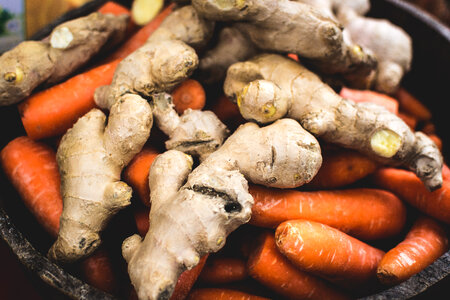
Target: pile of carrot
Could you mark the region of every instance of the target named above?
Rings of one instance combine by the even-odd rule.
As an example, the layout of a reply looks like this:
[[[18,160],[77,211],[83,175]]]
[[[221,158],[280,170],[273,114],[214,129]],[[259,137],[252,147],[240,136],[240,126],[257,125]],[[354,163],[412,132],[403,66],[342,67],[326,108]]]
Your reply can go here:
[[[323,144],[323,165],[314,179],[299,189],[272,189],[250,184],[249,190],[255,201],[251,220],[229,236],[226,246],[217,253],[212,253],[203,257],[197,267],[182,273],[171,299],[349,299],[370,294],[407,280],[431,264],[449,249],[447,228],[450,223],[450,170],[446,164],[442,171],[444,180],[442,188],[430,193],[413,172],[398,168],[386,167],[355,151]],[[2,170],[32,214],[53,239],[57,236],[62,208],[59,173],[54,149],[47,139],[60,137],[83,115],[95,106],[93,95],[96,88],[110,83],[119,62],[143,44],[175,6],[170,5],[151,22],[140,28],[130,22],[129,31],[135,33],[101,63],[61,83],[32,95],[18,106],[26,134],[11,141],[1,150],[0,159]],[[359,91],[343,87],[340,96],[356,102],[369,102],[381,105],[401,118],[413,129],[422,129],[442,149],[442,140],[436,135],[430,111],[417,99],[402,87],[395,95],[390,96],[371,91]],[[123,171],[122,177],[133,189],[133,200],[128,212],[133,227],[142,237],[148,232],[151,204],[148,175],[152,162],[162,152],[151,139]],[[88,283],[109,293],[130,299],[137,298],[131,283],[122,279],[127,277],[125,263],[117,265],[112,249],[104,247],[79,263],[79,276]],[[203,109],[206,104],[206,92],[201,82],[190,78],[174,89],[172,95],[177,112],[181,114],[188,109]],[[223,96],[212,103],[211,109],[231,129],[244,122],[236,105]],[[111,1],[99,10],[108,13],[129,14],[129,10]],[[162,135],[155,138],[162,140],[166,137]]]

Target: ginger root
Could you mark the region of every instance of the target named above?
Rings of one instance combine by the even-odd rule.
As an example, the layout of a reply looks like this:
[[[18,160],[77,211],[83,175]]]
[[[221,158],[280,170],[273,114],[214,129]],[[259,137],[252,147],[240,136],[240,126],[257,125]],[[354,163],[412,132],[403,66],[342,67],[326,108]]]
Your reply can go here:
[[[61,190],[63,201],[63,210],[60,220],[60,227],[58,238],[48,252],[48,257],[52,260],[58,262],[69,263],[89,255],[100,245],[100,233],[105,227],[108,221],[115,213],[129,204],[132,192],[131,188],[120,180],[121,171],[142,148],[149,136],[152,122],[151,106],[139,96],[129,94],[120,98],[111,109],[106,128],[105,124],[106,116],[99,109],[93,109],[77,121],[71,129],[63,136],[57,151],[57,160],[61,178]]]
[[[373,79],[373,73],[376,67],[376,58],[355,44],[348,44],[343,34],[343,29],[341,25],[321,10],[313,6],[295,1],[283,0],[253,0],[231,1],[209,0],[192,0],[192,4],[201,16],[211,20],[235,22],[234,26],[246,34],[255,46],[266,51],[274,51],[280,53],[293,53],[299,55],[303,61],[307,61],[323,74],[342,76],[349,86],[364,88],[370,85]]]
[[[162,93],[153,95],[153,115],[158,127],[170,138],[166,142],[166,148],[169,150],[174,149],[198,157],[202,161],[211,153],[218,149],[230,133],[226,127],[212,111],[206,111],[187,109],[180,117],[177,113],[172,102],[172,97],[166,93]]]
[[[124,38],[128,22],[128,15],[117,16],[95,12],[87,16],[78,18],[61,24],[54,29],[49,37],[41,41],[24,41],[11,50],[4,53],[0,58],[0,68],[1,72],[0,81],[0,106],[10,105],[19,102],[31,94],[34,89],[43,84],[50,85],[61,81],[85,63],[102,49],[109,47]]]
[[[295,120],[283,119],[261,129],[256,123],[248,123],[241,126],[232,134],[218,150],[212,153],[196,168],[190,173],[193,161],[184,154],[175,150],[168,151],[157,157],[150,170],[149,179],[151,193],[150,228],[144,239],[137,235],[127,238],[122,244],[122,253],[128,264],[129,275],[140,299],[169,299],[179,276],[184,270],[193,268],[206,253],[215,252],[222,248],[229,233],[250,220],[253,197],[249,194],[247,181],[273,187],[290,188],[299,186],[311,180],[317,172],[322,162],[319,145],[316,139],[302,128]]]
[[[225,94],[237,102],[241,113],[244,118],[262,123],[269,123],[283,117],[288,117],[299,121],[302,126],[311,133],[327,142],[338,144],[344,147],[355,149],[372,157],[385,164],[402,165],[406,166],[415,172],[429,190],[434,190],[440,187],[442,183],[442,175],[443,157],[434,142],[421,132],[412,132],[406,123],[394,114],[379,106],[368,103],[355,103],[342,98],[337,94],[316,75],[295,61],[276,54],[265,54],[248,61],[234,64],[228,70],[224,86]]]
[[[121,61],[116,70],[111,84],[97,88],[94,97],[96,104],[102,108],[109,109],[121,95],[128,93],[140,95],[145,98],[149,98],[154,93],[168,92],[181,82],[188,78],[198,66],[198,56],[192,47],[199,47],[205,44],[212,34],[214,26],[213,22],[202,20],[191,6],[184,6],[170,14],[150,37],[144,45]]]

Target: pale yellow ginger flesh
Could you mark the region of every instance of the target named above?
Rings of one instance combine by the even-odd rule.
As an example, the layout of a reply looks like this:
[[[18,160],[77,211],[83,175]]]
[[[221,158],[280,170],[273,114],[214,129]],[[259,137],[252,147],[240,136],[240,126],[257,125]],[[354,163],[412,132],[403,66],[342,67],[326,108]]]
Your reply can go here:
[[[386,164],[406,166],[416,173],[430,191],[440,187],[442,183],[442,174],[443,158],[435,143],[424,134],[420,132],[412,132],[408,125],[396,115],[377,105],[368,103],[357,103],[344,99],[337,94],[316,75],[295,61],[279,55],[271,54],[264,54],[247,61],[234,64],[228,70],[224,86],[225,94],[237,102],[241,113],[244,118],[262,123],[269,123],[283,117],[288,117],[299,121],[302,126],[311,133],[325,141],[360,151]]]
[[[194,267],[205,254],[217,251],[222,248],[229,233],[250,219],[253,199],[248,190],[248,181],[266,186],[284,188],[294,188],[308,182],[314,177],[321,165],[322,160],[319,145],[316,139],[302,128],[299,123],[291,119],[283,119],[265,127],[260,127],[254,123],[248,123],[241,126],[232,134],[218,150],[212,153],[196,168],[190,173],[192,160],[181,152],[174,150],[167,151],[156,158],[150,169],[149,182],[151,193],[150,228],[143,241],[137,234],[125,240],[122,246],[122,253],[128,264],[129,276],[140,300],[153,299],[169,299],[179,276],[183,271]]]
[[[191,6],[185,6],[171,13],[150,37],[145,44],[121,61],[116,70],[111,84],[97,88],[94,97],[96,103],[100,108],[109,109],[121,95],[128,93],[137,94],[147,98],[156,93],[169,92],[177,85],[188,78],[198,66],[198,57],[195,51],[191,46],[196,47],[206,42],[212,34],[214,23],[200,18]]]
[[[340,76],[348,86],[366,88],[372,83],[374,70],[376,69],[376,58],[362,49],[357,45],[350,43],[344,38],[343,27],[337,21],[322,10],[310,5],[295,1],[283,0],[241,0],[237,1],[209,0],[192,0],[192,4],[203,17],[212,20],[235,22],[233,26],[245,33],[254,45],[261,50],[282,53],[294,53],[300,56],[301,60],[309,63],[322,73],[330,75]]]
[[[229,134],[229,130],[218,118],[213,112],[209,111],[194,110],[190,109],[185,110],[183,114],[179,116],[174,107],[171,95],[166,93],[162,93],[153,95],[153,115],[157,124],[158,128],[162,130],[170,138],[165,143],[168,150],[174,149],[198,157],[202,161],[211,153],[219,148]]]
[[[62,263],[68,263],[73,262],[89,255],[100,245],[100,234],[107,224],[108,220],[119,210],[129,205],[132,192],[131,188],[120,180],[121,171],[142,148],[149,136],[152,123],[151,109],[147,101],[136,95],[127,94],[119,99],[111,109],[107,124],[105,128],[106,115],[98,109],[93,109],[77,121],[71,129],[63,136],[57,151],[57,160],[61,178],[61,190],[63,201],[63,210],[60,220],[60,229],[57,239],[48,252],[48,256],[51,260]]]
[[[28,96],[40,85],[49,85],[61,81],[74,72],[96,54],[122,40],[124,37],[128,22],[127,15],[117,16],[95,12],[87,16],[78,18],[64,23],[56,27],[48,38],[41,41],[24,41],[14,48],[2,54],[0,58],[0,106],[9,105],[19,102]]]
[[[164,4],[164,0],[134,0],[132,4],[131,11],[132,18],[134,22],[138,25],[142,26],[146,24],[152,20],[161,10]]]

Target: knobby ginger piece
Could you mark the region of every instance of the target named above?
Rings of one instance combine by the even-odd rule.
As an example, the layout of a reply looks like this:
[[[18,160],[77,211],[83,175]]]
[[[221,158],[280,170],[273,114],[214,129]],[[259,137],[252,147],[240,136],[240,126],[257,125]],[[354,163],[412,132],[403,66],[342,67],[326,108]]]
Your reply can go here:
[[[196,168],[191,173],[192,160],[180,151],[170,150],[157,157],[150,170],[149,179],[151,195],[150,228],[143,241],[139,235],[132,236],[125,240],[122,246],[122,253],[128,264],[129,275],[140,299],[169,299],[179,276],[184,270],[193,268],[206,253],[215,252],[222,248],[229,233],[250,220],[253,199],[248,190],[248,181],[273,187],[288,188],[296,187],[310,181],[318,171],[322,161],[318,141],[295,121],[290,119],[283,119],[265,127],[260,127],[254,123],[248,123],[241,126],[232,134],[218,150],[212,153]]]

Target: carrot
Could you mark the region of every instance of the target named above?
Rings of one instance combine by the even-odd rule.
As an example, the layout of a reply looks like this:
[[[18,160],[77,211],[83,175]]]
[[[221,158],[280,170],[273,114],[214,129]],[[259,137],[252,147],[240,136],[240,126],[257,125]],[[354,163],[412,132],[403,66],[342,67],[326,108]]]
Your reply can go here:
[[[200,274],[207,260],[209,255],[207,254],[200,259],[199,263],[195,267],[190,270],[184,271],[179,277],[173,293],[170,299],[173,300],[181,300],[186,299],[190,291]]]
[[[254,199],[255,203],[252,208],[252,216],[249,224],[265,227],[274,228],[286,220],[303,219],[319,222],[335,228],[355,237],[366,240],[371,240],[390,237],[400,232],[405,225],[406,217],[406,207],[400,199],[390,192],[378,189],[361,188],[327,191],[318,191],[306,192],[294,190],[285,190],[271,189],[259,186],[251,185],[249,190]]]
[[[341,187],[352,184],[374,172],[378,168],[379,164],[366,156],[356,151],[352,150],[342,149],[343,150],[331,151],[324,151],[322,165],[318,172],[311,182],[304,186],[316,189],[328,189]]]
[[[392,285],[400,283],[408,279],[415,274],[421,271],[446,252],[449,248],[447,233],[443,226],[431,218],[427,217],[421,216],[415,222],[403,241],[386,253],[378,265],[377,276],[382,283],[388,285]]]
[[[396,97],[398,100],[400,109],[415,117],[417,120],[422,121],[431,120],[432,115],[429,109],[410,93],[404,88],[400,88],[396,93]]]
[[[138,195],[141,200],[146,206],[150,207],[150,199],[149,197],[150,193],[148,179],[149,170],[151,165],[156,157],[159,153],[155,149],[148,147],[144,147],[133,159],[123,171],[123,177],[125,182],[129,184]]]
[[[27,207],[31,211],[38,221],[53,237],[57,236],[59,229],[59,221],[63,205],[60,193],[60,177],[56,160],[56,154],[50,147],[45,144],[34,141],[27,137],[17,137],[6,145],[1,151],[1,164],[5,174],[17,191]]]
[[[207,262],[200,275],[199,278],[202,282],[210,284],[223,284],[237,281],[246,279],[248,276],[246,268],[246,261],[237,258],[227,257],[210,257]]]
[[[428,191],[423,183],[413,172],[395,168],[383,168],[373,174],[373,180],[375,184],[381,188],[386,189],[390,191],[419,210],[426,214],[444,222],[450,224],[450,180],[444,180],[441,188],[432,192]]]
[[[200,110],[204,107],[206,98],[205,91],[203,87],[197,80],[191,79],[187,79],[175,88],[172,93],[173,101],[176,110],[180,115],[188,108]]]
[[[112,264],[107,252],[102,248],[98,248],[92,255],[81,261],[81,273],[84,280],[89,284],[99,289],[109,293],[113,294],[117,293],[119,283],[115,275]]]
[[[355,102],[369,102],[380,105],[384,107],[391,112],[397,114],[399,109],[399,104],[397,100],[387,95],[379,93],[374,91],[368,90],[359,90],[351,89],[343,87],[340,92],[340,96],[347,99],[351,100]]]
[[[143,45],[154,31],[156,30],[163,21],[172,11],[175,5],[176,4],[170,4],[155,18],[150,22],[141,28],[131,37],[107,58],[107,61],[112,61],[118,59],[123,59]]]
[[[398,116],[414,131],[417,125],[418,121],[416,118],[408,113],[401,111],[399,113],[398,111]]]
[[[139,234],[143,237],[145,236],[148,231],[149,227],[149,215],[150,209],[147,207],[145,207],[141,209],[136,209],[134,212],[134,216],[137,230]]]
[[[235,290],[230,289],[218,288],[200,288],[192,291],[187,299],[192,300],[209,300],[213,299],[218,300],[269,300],[269,298],[262,297],[250,294]]]
[[[441,139],[438,135],[434,134],[429,134],[428,136],[436,145],[441,152],[442,150],[443,144]]]
[[[97,67],[73,77],[64,82],[37,93],[29,97],[18,106],[24,128],[28,136],[34,140],[51,137],[63,134],[83,115],[95,107],[94,97],[94,93],[97,87],[111,83],[114,72],[119,62],[119,60]]]
[[[375,282],[377,265],[385,253],[381,250],[377,249],[336,229],[321,223],[304,220],[292,220],[284,222],[277,227],[275,235],[276,243],[278,248],[291,262],[302,270],[310,272],[337,284],[347,287],[357,284],[360,285],[371,285]]]
[[[446,181],[450,181],[450,169],[447,164],[444,163],[442,171],[443,180]]]
[[[288,53],[287,56],[292,59],[296,61],[299,61],[298,56],[297,54],[292,53]]]
[[[103,14],[107,14],[108,13],[116,15],[123,15],[121,14],[131,15],[131,13],[129,9],[113,1],[108,1],[99,8],[98,11],[99,12]]]
[[[238,106],[230,100],[223,94],[213,105],[211,109],[224,124],[226,124],[229,129],[233,131],[240,125],[247,122],[241,115]]]
[[[273,232],[266,232],[261,235],[257,245],[251,253],[247,264],[248,270],[250,276],[277,293],[289,299],[350,299],[345,294],[332,287],[327,283],[316,277],[300,270],[291,264],[286,257],[279,252],[276,245]]]

